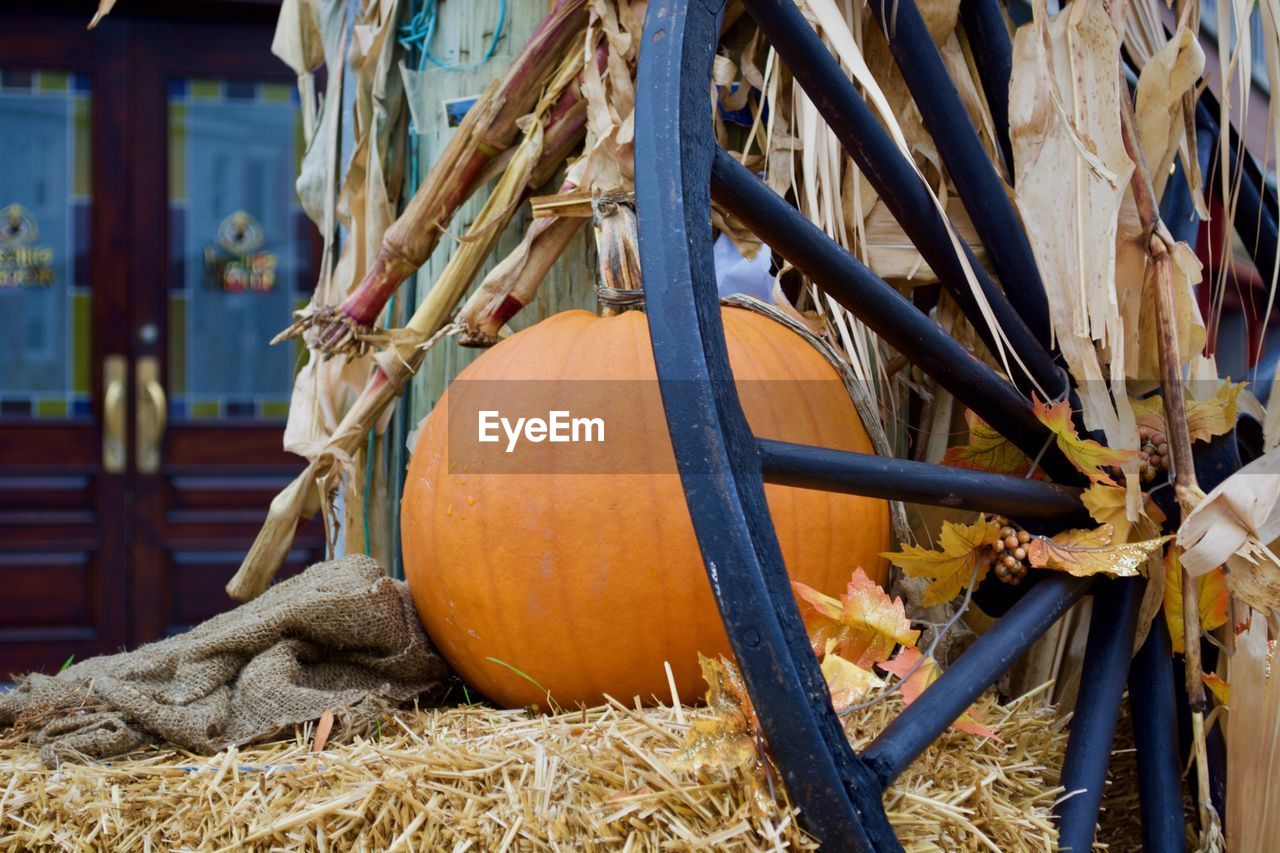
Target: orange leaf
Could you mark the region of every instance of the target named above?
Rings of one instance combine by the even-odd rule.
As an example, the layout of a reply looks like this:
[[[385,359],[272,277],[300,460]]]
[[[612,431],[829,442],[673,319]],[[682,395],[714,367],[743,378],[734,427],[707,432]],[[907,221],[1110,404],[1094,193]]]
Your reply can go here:
[[[881,554],[910,576],[931,578],[935,581],[927,587],[925,593],[925,606],[931,606],[950,600],[960,593],[973,576],[975,585],[983,580],[990,568],[989,561],[979,560],[981,550],[996,539],[1001,527],[989,518],[982,515],[976,522],[967,525],[944,521],[939,540],[942,549],[938,551],[910,545],[902,545],[899,552],[888,552]]]
[[[1185,401],[1187,426],[1192,441],[1207,441],[1216,436],[1226,434],[1234,428],[1237,417],[1237,398],[1245,384],[1223,380],[1214,396],[1206,400],[1198,400],[1190,397]],[[1157,432],[1167,433],[1162,397],[1158,394],[1139,400],[1131,400],[1131,405],[1138,426],[1146,426]]]
[[[326,745],[334,724],[334,712],[330,709],[325,709],[320,717],[315,730],[312,748],[312,753],[318,753],[323,751]]]
[[[1118,467],[1137,456],[1137,451],[1131,451],[1108,448],[1090,439],[1079,438],[1071,419],[1072,409],[1066,400],[1053,404],[1045,404],[1037,398],[1032,401],[1036,417],[1055,434],[1057,446],[1071,463],[1094,483],[1116,484],[1104,470],[1109,467]]]
[[[858,567],[854,572],[842,599],[836,599],[798,582],[792,582],[797,595],[804,603],[802,607],[815,655],[824,656],[833,646],[837,653],[863,669],[889,657],[897,644],[914,645],[919,635],[919,631],[912,630],[901,599],[893,599]]]
[[[893,660],[877,664],[880,668],[897,676],[903,680],[900,690],[905,705],[910,705],[939,677],[940,671],[936,662],[932,657],[922,659],[920,651],[913,647],[904,647]],[[995,730],[984,725],[974,706],[970,708],[951,724],[954,728],[979,737],[989,737],[1002,743]]]
[[[1202,678],[1206,686],[1221,705],[1230,705],[1230,687],[1229,683],[1216,674],[1217,673],[1202,673]]]
[[[836,641],[827,642],[826,652],[821,665],[821,669],[830,691],[834,708],[839,711],[860,701],[875,689],[884,687],[884,682],[873,673],[850,662],[832,651]]]
[[[1033,536],[1026,547],[1029,562],[1033,567],[1061,570],[1078,577],[1103,573],[1118,577],[1128,577],[1140,574],[1138,567],[1144,563],[1152,553],[1171,537],[1165,536],[1133,543],[1113,543],[1113,528],[1109,523],[1095,529],[1067,530],[1050,538]]]
[[[1031,460],[1024,453],[972,411],[966,409],[965,416],[969,433],[968,444],[948,448],[943,456],[942,464],[955,467],[1014,475],[1023,476],[1030,470]]]
[[[1171,638],[1172,648],[1175,653],[1182,653],[1185,649],[1185,629],[1183,615],[1183,579],[1178,548],[1170,548],[1165,556],[1166,570],[1166,581],[1164,589],[1164,611]],[[1217,568],[1196,579],[1198,586],[1198,609],[1202,631],[1211,631],[1225,624],[1228,619],[1229,595],[1225,582],[1225,574],[1222,568]]]

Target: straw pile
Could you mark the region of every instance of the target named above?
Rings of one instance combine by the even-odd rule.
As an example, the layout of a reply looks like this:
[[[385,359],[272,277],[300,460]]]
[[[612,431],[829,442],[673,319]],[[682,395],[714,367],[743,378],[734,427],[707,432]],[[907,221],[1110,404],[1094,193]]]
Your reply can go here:
[[[692,722],[710,711],[680,707],[634,709],[613,701],[609,706],[548,716],[471,706],[388,715],[373,732],[314,753],[312,727],[300,727],[292,740],[226,751],[210,758],[172,749],[151,748],[110,764],[67,764],[50,771],[29,746],[0,743],[0,848],[29,850],[265,849],[270,848],[411,850],[424,849],[742,849],[813,849],[787,804],[759,794],[769,788],[737,774],[672,772],[667,762]],[[884,803],[906,849],[1053,850],[1055,835],[1050,818],[1066,731],[1050,712],[1025,699],[1004,708],[985,698],[981,709],[1000,730],[1004,745],[952,731],[935,743],[892,787]],[[896,696],[849,719],[848,732],[855,746],[865,743],[902,709]]]

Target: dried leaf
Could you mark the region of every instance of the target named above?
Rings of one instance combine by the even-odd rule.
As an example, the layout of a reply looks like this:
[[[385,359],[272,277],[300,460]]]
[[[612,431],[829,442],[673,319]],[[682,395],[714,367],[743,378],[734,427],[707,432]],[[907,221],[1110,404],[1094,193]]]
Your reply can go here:
[[[1213,437],[1226,434],[1235,427],[1237,415],[1237,400],[1246,383],[1234,383],[1224,380],[1214,396],[1206,400],[1186,399],[1187,426],[1192,441],[1208,441]],[[1138,426],[1145,426],[1158,432],[1167,434],[1162,398],[1159,394],[1131,402]]]
[[[1071,419],[1072,411],[1069,402],[1065,400],[1052,404],[1043,403],[1038,398],[1033,401],[1035,416],[1055,434],[1057,446],[1072,464],[1093,482],[1115,486],[1115,482],[1105,473],[1105,468],[1120,467],[1137,458],[1137,452],[1109,448],[1091,439],[1079,438]]]
[[[1136,522],[1131,522],[1127,514],[1127,491],[1124,487],[1095,484],[1082,491],[1082,502],[1094,520],[1100,524],[1112,524],[1115,542],[1134,542],[1159,536],[1165,515],[1149,496],[1145,496],[1143,508]],[[1148,579],[1139,609],[1138,626],[1135,636],[1135,650],[1144,643],[1153,620],[1163,607],[1164,585],[1164,565],[1162,556],[1154,551],[1147,560],[1145,573]]]
[[[325,709],[322,714],[317,724],[314,735],[312,747],[312,752],[317,753],[322,752],[326,746],[334,724],[334,714],[332,709]]]
[[[987,471],[1023,477],[1031,468],[1031,460],[1010,441],[970,410],[965,409],[965,417],[969,432],[968,444],[948,448],[942,460],[942,464],[962,468]]]
[[[696,771],[708,766],[732,771],[753,767],[760,757],[755,738],[757,722],[745,684],[735,665],[723,657],[713,658],[699,655],[703,676],[708,685],[706,701],[711,714],[692,723],[681,747],[668,760],[674,769]]]
[[[1183,549],[1182,564],[1193,576],[1201,575],[1225,563],[1227,571],[1226,584],[1231,593],[1251,606],[1268,613],[1280,612],[1280,562],[1268,545],[1280,538],[1280,449],[1275,449],[1246,465],[1215,488],[1184,519],[1177,535]]]
[[[827,642],[825,655],[822,662],[821,669],[829,689],[835,710],[840,711],[863,700],[873,691],[885,686],[884,681],[868,670],[854,664],[834,652],[835,640]]]
[[[1225,728],[1227,751],[1230,759],[1227,763],[1226,831],[1233,851],[1256,851],[1273,850],[1280,835],[1280,774],[1275,771],[1280,765],[1280,676],[1273,644],[1269,640],[1266,620],[1255,615],[1251,625],[1236,641],[1235,653],[1229,660],[1227,673],[1233,699]]]
[[[1120,128],[1120,100],[1127,97],[1117,65],[1121,41],[1104,0],[1087,0],[1066,5],[1051,18],[1046,0],[1033,0],[1033,21],[1019,28],[1015,36],[1009,98],[1010,137],[1014,153],[1017,202],[1044,282],[1054,334],[1078,387],[1088,430],[1102,429],[1112,447],[1136,447],[1136,433],[1125,390],[1126,336],[1117,287],[1117,223],[1133,165],[1126,152]],[[1137,456],[1126,458],[1131,512],[1137,514]],[[1090,461],[1085,470],[1095,482],[1110,482],[1096,473],[1098,462]]]
[[[1033,567],[1061,570],[1078,577],[1088,576],[1102,573],[1118,577],[1127,577],[1139,575],[1138,567],[1144,563],[1150,555],[1172,537],[1165,536],[1138,542],[1113,544],[1113,527],[1108,523],[1096,529],[1067,530],[1051,538],[1035,536],[1027,545],[1028,560]]]
[[[1171,547],[1165,557],[1166,577],[1164,591],[1164,613],[1171,637],[1173,652],[1182,653],[1185,648],[1185,632],[1183,616],[1183,587],[1182,568],[1176,547]],[[1221,569],[1216,569],[1195,579],[1198,586],[1198,605],[1200,625],[1203,631],[1211,631],[1225,624],[1228,618],[1229,596],[1225,583],[1225,572]]]
[[[1183,95],[1195,87],[1204,69],[1205,55],[1197,37],[1190,27],[1184,23],[1179,25],[1177,31],[1151,58],[1142,68],[1135,94],[1135,115],[1139,137],[1155,198],[1161,198],[1179,147],[1185,143],[1186,127],[1183,111]]]
[[[95,28],[102,19],[108,15],[116,4],[117,0],[99,0],[98,6],[93,17],[88,25],[87,29],[91,30]]]
[[[922,659],[921,652],[913,647],[904,647],[893,660],[877,664],[880,668],[904,679],[900,689],[903,699],[904,705],[910,705],[931,685],[937,680],[941,673],[936,661],[930,657]],[[995,730],[984,725],[976,709],[971,705],[968,710],[952,723],[952,727],[979,737],[988,737],[1002,743]]]
[[[922,577],[934,579],[925,592],[925,606],[933,606],[951,599],[961,592],[972,576],[976,585],[985,577],[990,567],[987,561],[979,559],[981,549],[996,539],[1001,527],[989,518],[984,516],[971,524],[959,524],[944,520],[939,540],[942,550],[936,551],[913,545],[903,545],[901,551],[881,554],[911,577]]]
[[[1215,673],[1202,673],[1202,680],[1219,704],[1224,705],[1230,705],[1230,684]]]
[[[1164,514],[1149,496],[1145,500],[1142,513],[1136,523],[1129,522],[1126,512],[1126,490],[1119,486],[1097,483],[1083,490],[1081,496],[1082,502],[1092,518],[1100,524],[1110,524],[1113,528],[1114,541],[1127,542],[1133,539],[1149,539],[1158,535],[1161,523],[1165,520]]]
[[[919,635],[919,631],[912,630],[901,599],[893,599],[859,567],[854,572],[844,595],[838,600],[798,582],[792,582],[796,593],[803,603],[802,607],[814,652],[818,655],[830,654],[832,650],[864,669],[889,658],[896,644],[914,645]]]

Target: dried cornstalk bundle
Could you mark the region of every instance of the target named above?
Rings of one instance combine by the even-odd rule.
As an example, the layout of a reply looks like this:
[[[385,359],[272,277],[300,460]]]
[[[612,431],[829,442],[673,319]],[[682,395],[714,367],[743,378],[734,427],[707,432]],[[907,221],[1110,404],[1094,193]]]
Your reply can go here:
[[[518,56],[502,80],[491,85],[469,110],[466,117],[401,216],[387,229],[381,245],[359,284],[338,307],[314,305],[303,311],[281,337],[292,337],[314,326],[318,327],[315,346],[324,353],[343,351],[374,326],[394,291],[429,258],[452,216],[480,185],[493,160],[509,148],[519,132],[518,122],[544,94],[544,86],[561,73],[563,56],[581,57],[573,45],[585,22],[585,0],[559,0]],[[561,161],[575,145],[581,128],[581,111],[575,108],[575,95],[565,92],[565,102],[555,114],[558,125],[548,152],[560,152]]]
[[[120,851],[159,849],[458,849],[631,849],[804,850],[816,848],[776,783],[777,799],[758,796],[762,785],[748,773],[711,768],[698,772],[674,769],[672,760],[691,726],[712,716],[708,709],[658,706],[639,710],[614,701],[611,705],[547,716],[473,706],[389,715],[363,733],[336,731],[323,750],[313,753],[319,733],[308,725],[291,740],[235,749],[208,758],[170,749],[151,749],[109,764],[67,764],[50,771],[28,744],[0,745],[0,769],[9,781],[0,786],[0,847],[36,850],[102,848]],[[1054,850],[1056,835],[1050,816],[1066,735],[1060,720],[1023,702],[1001,708],[982,699],[983,711],[999,725],[1004,744],[952,732],[934,744],[891,786],[885,798],[886,812],[906,850]],[[846,729],[855,748],[867,744],[902,708],[892,699],[849,719]]]
[[[348,503],[361,501],[360,491],[349,487],[356,477],[352,456],[363,446],[370,431],[380,422],[424,358],[427,346],[444,330],[450,314],[490,254],[502,231],[514,214],[543,149],[542,117],[558,96],[558,89],[548,93],[527,123],[526,135],[460,246],[408,323],[384,342],[389,344],[375,360],[378,365],[353,405],[326,439],[298,449],[311,461],[307,468],[273,500],[266,523],[226,590],[234,599],[247,600],[258,596],[272,580],[289,548],[299,520],[323,510],[331,537],[335,528],[329,514],[332,499],[340,484],[347,483],[344,494]]]
[[[592,2],[585,44],[596,62],[584,62],[580,93],[586,106],[587,124],[583,154],[569,170],[559,192],[564,198],[604,194],[627,196],[633,189],[634,177],[633,157],[634,81],[645,3],[622,0],[615,2]],[[577,216],[552,216],[535,219],[521,244],[493,269],[460,311],[457,321],[463,328],[461,342],[475,347],[495,344],[502,326],[534,298],[544,277],[585,220]]]

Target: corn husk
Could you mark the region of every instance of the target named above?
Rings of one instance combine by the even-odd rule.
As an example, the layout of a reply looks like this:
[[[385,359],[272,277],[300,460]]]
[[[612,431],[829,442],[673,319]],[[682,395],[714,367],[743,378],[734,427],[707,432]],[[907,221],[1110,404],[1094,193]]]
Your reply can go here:
[[[1230,700],[1225,729],[1228,755],[1225,827],[1228,849],[1237,853],[1260,853],[1273,848],[1280,835],[1280,811],[1275,807],[1280,800],[1280,673],[1277,669],[1274,648],[1268,642],[1268,627],[1261,615],[1255,613],[1249,626],[1236,640],[1235,652],[1228,665]]]

